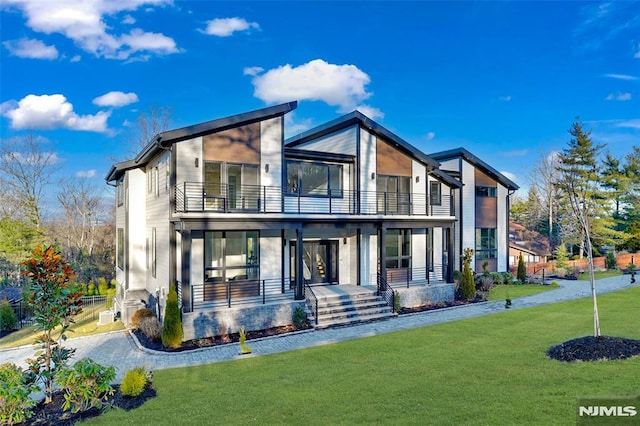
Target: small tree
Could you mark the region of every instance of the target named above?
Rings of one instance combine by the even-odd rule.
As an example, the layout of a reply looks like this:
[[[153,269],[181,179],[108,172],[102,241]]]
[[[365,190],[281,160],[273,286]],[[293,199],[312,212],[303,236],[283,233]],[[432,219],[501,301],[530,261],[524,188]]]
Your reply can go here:
[[[607,254],[605,259],[606,267],[609,270],[613,270],[617,269],[617,263],[615,255],[613,251],[609,251]]]
[[[462,298],[465,300],[471,300],[475,298],[476,292],[474,279],[470,264],[472,262],[474,250],[470,248],[465,248],[462,256],[463,264],[463,273],[461,290],[462,294]]]
[[[162,341],[163,346],[171,348],[176,348],[181,345],[183,336],[183,331],[181,318],[181,314],[178,301],[177,292],[175,284],[172,284],[167,297],[165,311],[165,316],[163,324]]]
[[[53,380],[55,373],[63,367],[75,350],[62,348],[59,343],[54,337],[54,330],[58,327],[59,339],[66,340],[66,332],[74,321],[73,317],[81,311],[81,293],[74,288],[71,282],[75,277],[73,272],[60,253],[50,246],[46,248],[38,246],[33,252],[33,257],[24,262],[25,269],[23,273],[28,277],[31,283],[31,289],[27,296],[27,302],[33,307],[33,315],[37,328],[44,333],[37,337],[35,343],[42,343],[42,350],[37,355],[36,359],[28,359],[29,369],[34,381],[42,380],[45,386],[45,403],[51,403]]]
[[[555,255],[556,255],[555,267],[558,268],[567,268],[569,264],[568,263],[569,258],[565,244],[560,244],[556,249]]]
[[[522,254],[523,253],[520,253],[518,263],[517,274],[517,278],[519,282],[523,284],[526,283],[526,268]]]

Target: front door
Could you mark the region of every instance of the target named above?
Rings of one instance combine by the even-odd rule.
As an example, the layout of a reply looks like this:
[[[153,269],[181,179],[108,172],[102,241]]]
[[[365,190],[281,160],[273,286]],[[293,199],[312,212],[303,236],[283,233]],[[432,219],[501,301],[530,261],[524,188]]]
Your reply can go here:
[[[338,267],[337,263],[338,255],[338,241],[324,240],[318,241],[307,241],[303,242],[303,260],[302,264],[303,270],[302,272],[305,283],[314,284],[338,284]],[[292,242],[291,247],[292,271],[292,280],[295,276],[295,243]]]

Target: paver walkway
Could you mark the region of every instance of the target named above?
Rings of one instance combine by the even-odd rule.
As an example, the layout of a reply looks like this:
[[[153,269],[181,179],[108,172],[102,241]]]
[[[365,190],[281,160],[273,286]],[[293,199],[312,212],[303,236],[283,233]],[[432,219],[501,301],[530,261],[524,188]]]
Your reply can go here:
[[[463,319],[505,311],[505,301],[494,301],[399,316],[385,321],[372,322],[337,328],[305,331],[253,340],[249,344],[253,351],[250,356],[258,356],[317,346],[401,330]],[[120,382],[127,370],[141,366],[148,370],[183,367],[230,360],[240,358],[238,344],[230,344],[177,353],[168,353],[152,351],[141,347],[123,331],[119,331],[67,340],[65,346],[77,348],[74,359],[89,357],[102,364],[115,366],[117,374],[116,381]],[[512,309],[519,309],[591,296],[590,283],[583,281],[571,281],[559,280],[560,288],[513,300]],[[34,356],[34,347],[29,346],[18,348],[0,350],[0,363],[11,362],[24,367],[26,358]],[[598,295],[639,285],[630,283],[629,275],[597,280],[596,287]]]

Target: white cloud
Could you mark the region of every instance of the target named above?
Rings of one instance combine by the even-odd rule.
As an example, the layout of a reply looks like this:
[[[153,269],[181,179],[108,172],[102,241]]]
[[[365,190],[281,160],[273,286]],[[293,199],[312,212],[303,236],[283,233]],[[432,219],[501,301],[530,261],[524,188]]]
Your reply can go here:
[[[112,91],[100,96],[93,99],[93,103],[96,105],[106,107],[104,106],[119,107],[124,106],[133,103],[138,102],[138,96],[132,92],[126,93],[119,91]]]
[[[383,114],[378,110],[366,105],[361,102],[373,95],[365,89],[370,82],[369,76],[354,65],[342,65],[330,64],[319,58],[302,65],[294,67],[288,64],[269,70],[262,74],[254,76],[252,83],[255,88],[253,95],[267,103],[287,102],[293,100],[303,100],[322,101],[332,106],[337,106],[341,112],[347,112],[357,108],[366,115],[379,117]]]
[[[634,76],[622,74],[605,74],[605,77],[616,79],[631,81],[636,80],[639,78]]]
[[[54,45],[45,45],[43,41],[32,39],[23,38],[15,40],[9,40],[2,43],[9,50],[12,55],[24,58],[39,59],[56,59],[58,56],[58,51]]]
[[[426,136],[428,140],[433,140],[435,137],[435,133],[433,132],[428,132]]]
[[[107,120],[111,113],[102,111],[94,115],[78,115],[73,110],[73,106],[62,94],[46,95],[35,95],[31,94],[18,101],[8,101],[0,105],[0,113],[10,120],[12,129],[41,129],[45,130],[59,128],[88,131],[107,132]]]
[[[146,33],[139,29],[133,29],[129,35],[119,35],[113,33],[113,28],[106,25],[104,18],[125,11],[133,11],[142,6],[161,6],[167,4],[172,4],[172,0],[129,0],[125,1],[103,0],[82,1],[78,0],[59,0],[53,1],[31,0],[3,0],[1,4],[5,7],[14,7],[21,10],[27,19],[26,25],[34,31],[46,34],[61,34],[72,40],[78,47],[99,57],[118,59],[127,59],[132,55],[142,51],[158,54],[166,54],[179,52],[173,40],[161,34]]]
[[[234,32],[245,31],[252,29],[259,29],[260,27],[258,23],[254,22],[249,22],[242,18],[236,17],[231,18],[218,18],[208,21],[206,29],[202,32],[206,34],[221,37],[227,37],[233,35]]]
[[[615,123],[615,127],[627,128],[638,129],[640,130],[640,119],[628,119],[630,120],[625,120]]]
[[[633,57],[636,58],[640,58],[640,42],[637,47],[638,50],[637,51],[634,55]]]
[[[74,55],[70,60],[70,62],[75,63],[75,62],[79,62],[81,60],[81,56],[79,55]]]
[[[613,100],[620,101],[626,101],[631,100],[632,96],[631,93],[621,93],[615,94],[611,93],[604,99],[609,101]]]
[[[96,172],[98,172],[94,169],[90,169],[92,170],[80,171],[76,172],[75,176],[79,178],[92,178],[96,176]]]
[[[252,67],[245,67],[243,70],[243,75],[255,76],[265,70],[264,69],[264,68],[256,66]]]
[[[356,109],[357,110],[366,116],[372,119],[380,119],[384,117],[384,113],[380,110],[377,108],[364,104],[357,106]]]
[[[504,171],[500,171],[500,173],[510,180],[515,183],[517,183],[518,177],[516,174],[510,172]]]
[[[127,15],[123,18],[122,22],[123,24],[130,25],[135,24],[136,20],[131,15]]]
[[[512,100],[512,97],[510,96],[503,96],[499,97],[500,102],[501,101],[508,102]]]
[[[285,132],[287,137],[292,136],[305,131],[313,127],[313,121],[311,118],[299,119],[298,118],[295,111],[285,114]]]

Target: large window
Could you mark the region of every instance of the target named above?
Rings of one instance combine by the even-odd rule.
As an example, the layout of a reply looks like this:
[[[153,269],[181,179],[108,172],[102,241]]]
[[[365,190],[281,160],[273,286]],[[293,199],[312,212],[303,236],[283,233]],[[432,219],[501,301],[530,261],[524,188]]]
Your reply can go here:
[[[315,162],[289,160],[286,162],[287,172],[287,187],[286,189],[288,194],[298,194],[308,196],[339,197],[343,197],[343,166],[338,164],[331,164]]]
[[[251,164],[238,164],[219,162],[205,162],[204,167],[205,197],[205,208],[213,210],[242,209],[258,209],[260,195],[258,166]]]
[[[497,189],[496,187],[486,186],[476,186],[476,196],[481,197],[487,197],[496,198],[497,196]]]
[[[390,229],[386,231],[385,248],[386,253],[385,264],[387,269],[405,269],[411,267],[411,229]]]
[[[493,259],[497,258],[496,233],[496,228],[476,228],[476,259]]]
[[[206,282],[217,282],[255,280],[259,279],[259,233],[255,231],[228,231],[224,232],[205,232],[205,241],[204,278]]]
[[[378,209],[378,213],[385,214],[397,213],[406,214],[410,214],[411,182],[411,178],[403,176],[394,176],[378,175],[376,185],[377,189]]]
[[[124,228],[117,228],[117,264],[119,269],[124,270],[125,262],[125,247]]]

